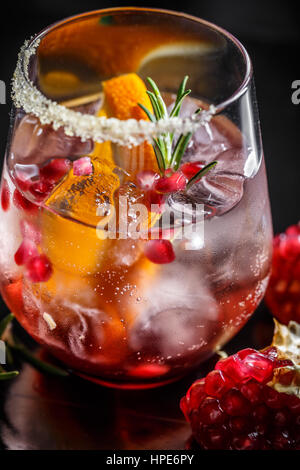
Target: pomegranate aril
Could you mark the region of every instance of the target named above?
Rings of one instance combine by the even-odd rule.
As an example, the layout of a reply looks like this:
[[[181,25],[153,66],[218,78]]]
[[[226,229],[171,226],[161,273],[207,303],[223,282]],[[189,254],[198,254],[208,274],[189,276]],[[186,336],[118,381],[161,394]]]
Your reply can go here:
[[[239,383],[245,382],[251,378],[248,367],[244,366],[243,362],[236,354],[225,359],[218,361],[215,367],[216,370],[220,370],[224,372],[228,376],[236,382]]]
[[[31,282],[47,282],[50,278],[52,274],[52,266],[50,261],[46,255],[42,254],[31,258],[30,258],[26,265],[27,271],[27,276]]]
[[[253,381],[249,381],[241,386],[240,390],[244,397],[248,400],[253,404],[259,404],[262,400],[262,392],[261,387],[257,382]]]
[[[185,189],[187,182],[187,180],[185,176],[179,171],[178,171],[169,176],[163,176],[154,182],[154,189],[158,192],[164,194],[172,193],[178,191]]]
[[[283,408],[283,409],[278,410],[274,415],[273,421],[276,426],[279,427],[284,427],[288,426],[288,425],[291,420],[291,414],[288,409]]]
[[[70,160],[63,158],[59,158],[61,159],[54,159],[49,162],[51,163],[49,163],[40,169],[40,174],[42,178],[53,184],[57,183],[70,169],[71,168],[71,164]]]
[[[296,225],[293,225],[287,228],[286,233],[286,235],[291,236],[296,236],[300,235],[300,225],[298,224],[294,224]]]
[[[236,437],[233,440],[233,446],[235,450],[254,450],[259,448],[260,447],[259,438],[258,436],[253,433],[253,434]]]
[[[24,197],[18,189],[15,189],[13,196],[13,200],[15,207],[16,207],[21,210],[24,210],[25,212],[32,213],[36,212],[38,209],[38,207],[30,201]]]
[[[219,404],[219,401],[213,398],[208,397],[203,400],[199,409],[199,416],[201,423],[210,425],[223,424],[227,419],[226,415],[221,408]]]
[[[272,440],[272,445],[275,450],[283,450],[292,449],[293,447],[293,441],[289,435],[288,431],[285,430],[281,431],[280,429],[280,431],[276,433]]]
[[[38,251],[35,243],[32,241],[28,239],[24,239],[14,256],[15,263],[18,265],[23,265],[27,263],[31,258],[36,256],[38,255]]]
[[[147,258],[154,263],[159,264],[165,264],[173,262],[175,258],[175,255],[172,244],[169,240],[150,240],[145,243],[144,253]]]
[[[226,448],[228,444],[229,438],[227,430],[225,426],[203,426],[200,433],[202,444],[204,449],[221,450]]]
[[[54,186],[54,185],[47,181],[42,179],[42,180],[35,182],[30,186],[29,190],[34,197],[39,201],[42,201],[47,196],[50,194]]]
[[[248,431],[250,427],[249,418],[247,417],[242,417],[239,416],[235,417],[231,417],[229,422],[229,426],[233,434],[239,434],[244,433]]]
[[[269,283],[265,297],[265,301],[274,316],[282,323],[287,324],[292,320],[300,323],[300,241],[299,224],[288,228],[285,233],[275,236],[273,242],[273,247],[272,270]]]
[[[264,404],[260,404],[253,409],[252,414],[254,421],[260,423],[269,421],[270,415],[270,411],[266,405]]]
[[[189,412],[189,405],[188,405],[186,397],[185,396],[181,398],[180,403],[180,408],[185,417],[185,418],[188,422],[190,421]]]
[[[192,385],[188,391],[186,397],[190,408],[197,408],[200,406],[202,402],[205,397],[205,383],[204,379],[200,379],[193,384]]]
[[[8,184],[5,178],[4,177],[2,181],[1,196],[1,204],[3,211],[8,211],[10,206],[10,193]]]
[[[224,393],[226,391],[233,386],[233,384],[232,380],[220,371],[218,370],[214,370],[207,375],[205,381],[205,391],[209,396],[216,397],[221,397]]]
[[[153,190],[149,190],[146,195],[148,203],[148,208],[151,212],[158,213],[162,213],[164,206],[165,198],[166,196],[157,192]]]
[[[158,173],[157,173],[152,170],[145,170],[140,172],[139,172],[136,177],[137,183],[140,188],[146,190],[151,190],[155,182],[159,177]]]
[[[295,415],[300,415],[300,398],[294,395],[291,395],[286,397],[286,404],[290,411]]]
[[[265,386],[263,390],[264,401],[268,407],[276,409],[278,409],[285,405],[285,395],[283,394],[278,392],[272,388],[268,386]]]
[[[206,165],[202,162],[188,162],[181,165],[180,170],[188,180],[189,180],[199,172],[199,170],[203,168]]]
[[[272,378],[273,374],[273,370],[274,366],[272,361],[261,354],[257,352],[247,355],[243,361],[244,365],[248,367],[250,376],[254,379],[261,383],[266,383]]]
[[[239,359],[243,360],[248,356],[252,354],[256,354],[258,352],[254,349],[250,348],[246,348],[246,349],[241,350],[236,353],[236,355]]]
[[[249,402],[245,398],[239,391],[235,389],[230,389],[225,395],[222,399],[221,404],[222,409],[230,416],[244,416],[250,414],[250,406]]]
[[[90,157],[83,157],[73,162],[73,174],[76,176],[87,176],[92,174],[93,172],[93,166]]]

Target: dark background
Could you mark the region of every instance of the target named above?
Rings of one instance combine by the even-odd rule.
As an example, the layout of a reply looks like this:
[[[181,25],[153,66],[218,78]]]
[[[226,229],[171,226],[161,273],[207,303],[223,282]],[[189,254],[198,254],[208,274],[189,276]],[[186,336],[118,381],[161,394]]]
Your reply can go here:
[[[294,105],[291,100],[292,91],[291,85],[294,80],[300,79],[300,17],[296,1],[282,0],[263,0],[259,1],[241,0],[185,0],[180,3],[175,1],[128,1],[64,0],[29,0],[18,3],[6,0],[5,5],[7,9],[3,13],[3,3],[0,19],[0,46],[1,56],[0,77],[7,85],[7,105],[0,105],[0,152],[3,156],[6,143],[9,121],[10,97],[10,80],[13,73],[18,52],[24,41],[50,24],[65,17],[85,11],[116,6],[137,6],[175,9],[198,16],[222,26],[238,37],[248,50],[253,61],[265,154],[269,181],[270,194],[275,232],[283,231],[289,224],[297,222],[299,218],[298,209],[300,190],[299,176],[300,172],[299,157],[300,105]]]

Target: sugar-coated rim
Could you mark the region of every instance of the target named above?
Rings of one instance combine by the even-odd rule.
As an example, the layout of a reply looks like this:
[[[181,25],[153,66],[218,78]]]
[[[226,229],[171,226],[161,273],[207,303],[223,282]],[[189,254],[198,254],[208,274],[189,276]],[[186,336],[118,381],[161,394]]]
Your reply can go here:
[[[192,132],[209,121],[212,116],[222,111],[245,93],[252,75],[252,66],[248,53],[242,44],[232,35],[225,30],[209,22],[187,14],[168,10],[128,7],[122,8],[113,8],[97,10],[83,14],[84,18],[102,13],[112,13],[118,11],[144,11],[156,13],[164,13],[189,19],[215,30],[233,42],[243,56],[246,66],[245,76],[241,84],[229,98],[217,105],[212,105],[206,110],[197,115],[193,115],[187,118],[174,117],[160,120],[154,123],[149,121],[132,119],[126,120],[121,120],[114,118],[99,117],[75,111],[49,99],[38,90],[29,78],[28,70],[31,57],[35,54],[42,38],[51,30],[59,26],[63,22],[71,22],[83,15],[76,15],[58,22],[47,28],[30,40],[25,42],[19,53],[16,69],[12,81],[12,98],[16,108],[21,108],[27,113],[36,115],[42,124],[51,124],[55,130],[63,126],[66,135],[79,137],[84,141],[90,139],[97,142],[110,141],[123,145],[137,145],[144,141],[166,132],[180,132],[184,134]]]

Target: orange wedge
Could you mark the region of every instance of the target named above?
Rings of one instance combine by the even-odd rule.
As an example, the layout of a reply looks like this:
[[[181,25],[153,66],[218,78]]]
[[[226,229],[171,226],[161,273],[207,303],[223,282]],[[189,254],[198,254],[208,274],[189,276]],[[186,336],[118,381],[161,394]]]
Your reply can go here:
[[[148,110],[152,111],[150,99],[146,93],[147,89],[142,79],[136,73],[129,73],[103,82],[104,102],[104,106],[107,116],[117,118],[121,120],[126,120],[132,118],[139,120],[149,120],[145,113],[138,105],[138,103],[143,104]],[[155,154],[152,145],[146,141],[142,144],[132,148],[121,146],[116,147],[115,152],[115,159],[116,163],[130,173],[131,176],[142,170],[146,170],[150,169],[157,170],[157,166]]]

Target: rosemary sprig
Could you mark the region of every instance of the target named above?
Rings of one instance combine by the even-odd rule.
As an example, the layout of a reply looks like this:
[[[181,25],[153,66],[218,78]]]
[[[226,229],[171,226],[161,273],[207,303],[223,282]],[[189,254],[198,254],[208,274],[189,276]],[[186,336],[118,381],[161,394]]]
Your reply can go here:
[[[180,135],[175,144],[173,143],[174,137],[174,133],[165,133],[158,137],[153,139],[153,148],[155,153],[160,174],[163,176],[166,170],[171,168],[175,171],[179,169],[182,158],[187,148],[192,136],[192,132]],[[153,109],[153,113],[143,105],[139,103],[139,105],[143,110],[151,122],[153,122],[170,117],[178,117],[184,98],[191,93],[190,89],[186,89],[186,85],[188,80],[188,76],[185,76],[179,87],[174,105],[169,114],[158,87],[154,81],[149,77],[146,78],[153,91],[146,90]],[[216,161],[207,165],[189,180],[187,184],[187,189],[196,182],[218,163]],[[203,110],[200,108],[195,111],[195,114],[199,114]]]
[[[33,354],[13,335],[11,331],[7,335],[7,330],[15,316],[11,312],[0,321],[0,337],[5,343],[7,363],[11,368],[14,364],[14,354],[18,355],[25,361],[41,372],[57,376],[64,377],[69,375],[68,371],[41,360]],[[20,374],[17,370],[7,371],[4,367],[0,366],[0,380],[7,380],[15,377]]]
[[[189,180],[187,184],[186,189],[188,189],[202,177],[206,174],[218,163],[217,161],[213,161],[205,166],[201,169]]]

